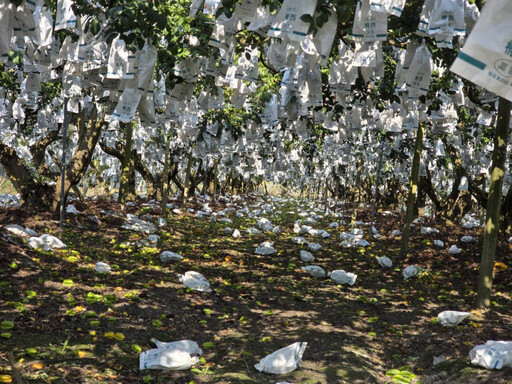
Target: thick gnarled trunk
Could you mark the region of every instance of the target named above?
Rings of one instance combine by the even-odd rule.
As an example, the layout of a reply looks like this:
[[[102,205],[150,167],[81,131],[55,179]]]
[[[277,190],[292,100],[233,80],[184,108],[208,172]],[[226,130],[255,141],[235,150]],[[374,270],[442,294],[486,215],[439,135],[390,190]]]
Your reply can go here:
[[[66,198],[72,186],[76,186],[82,179],[91,161],[92,156],[99,139],[101,131],[109,125],[104,119],[104,114],[98,119],[98,112],[96,106],[92,110],[89,119],[89,124],[85,125],[85,117],[83,111],[80,115],[78,121],[78,143],[70,162],[66,165],[64,189],[64,195]],[[60,200],[61,192],[59,186],[52,197],[52,209],[57,212],[60,207]],[[56,185],[61,186],[61,176],[58,177]]]

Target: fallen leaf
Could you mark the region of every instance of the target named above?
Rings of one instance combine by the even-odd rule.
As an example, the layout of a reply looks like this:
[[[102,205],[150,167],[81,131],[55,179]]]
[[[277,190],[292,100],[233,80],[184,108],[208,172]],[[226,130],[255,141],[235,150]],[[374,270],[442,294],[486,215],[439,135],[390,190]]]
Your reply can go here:
[[[113,332],[106,332],[104,335],[105,338],[114,339],[115,337],[115,333]]]
[[[504,271],[508,269],[508,266],[505,264],[501,262],[495,262],[494,267],[494,271],[499,272]]]

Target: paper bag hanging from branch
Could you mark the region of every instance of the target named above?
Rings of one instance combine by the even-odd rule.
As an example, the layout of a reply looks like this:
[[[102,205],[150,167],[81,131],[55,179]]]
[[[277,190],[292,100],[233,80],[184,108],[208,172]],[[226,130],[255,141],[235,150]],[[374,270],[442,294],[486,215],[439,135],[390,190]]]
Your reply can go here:
[[[352,34],[354,39],[370,42],[371,41],[386,41],[387,37],[387,16],[385,13],[375,12],[370,9],[370,0],[363,0],[358,2],[355,15]]]
[[[108,61],[107,72],[107,78],[112,79],[132,79],[135,75],[135,69],[137,56],[129,51],[127,48],[124,40],[117,37],[115,37],[111,44]]]
[[[411,99],[417,98],[422,95],[424,95],[428,92],[432,69],[432,62],[431,53],[424,44],[417,49],[405,78],[406,82],[406,87],[409,93],[408,97]]]
[[[296,41],[302,41],[306,37],[310,24],[303,21],[301,16],[309,15],[311,19],[315,11],[317,3],[317,0],[285,0],[275,17],[267,34],[271,37],[287,37],[291,40]]]
[[[330,54],[336,33],[337,28],[338,24],[338,17],[336,12],[334,8],[330,9],[330,14],[327,21],[320,27],[313,37],[313,42],[316,48],[317,53],[320,56],[319,61],[321,66],[325,67],[327,64],[327,60]],[[315,16],[319,16],[319,12]]]
[[[504,98],[512,101],[512,2],[505,0],[488,0],[485,5],[481,15],[461,51],[450,69],[451,71],[492,92]]]
[[[75,28],[77,19],[72,9],[73,1],[71,0],[59,0],[57,3],[57,7],[54,30],[68,29]]]
[[[406,2],[406,0],[371,0],[370,5],[372,11],[377,12],[385,13],[399,17],[400,17]]]
[[[9,0],[0,0],[0,62],[6,62],[8,58],[8,54],[10,49],[10,45],[13,32],[13,14],[14,10],[13,5]]]

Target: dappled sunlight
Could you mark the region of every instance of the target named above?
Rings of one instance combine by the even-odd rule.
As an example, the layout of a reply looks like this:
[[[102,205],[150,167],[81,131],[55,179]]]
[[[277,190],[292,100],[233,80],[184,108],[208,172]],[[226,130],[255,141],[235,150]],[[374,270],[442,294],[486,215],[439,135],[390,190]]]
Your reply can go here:
[[[99,232],[78,216],[64,234],[68,249],[51,252],[25,251],[14,258],[17,264],[7,289],[13,291],[8,309],[0,309],[1,317],[14,320],[11,345],[17,356],[28,358],[20,367],[28,379],[33,373],[29,361],[49,359],[73,360],[78,368],[65,374],[68,379],[87,372],[92,382],[115,381],[117,377],[139,380],[146,376],[170,382],[271,383],[273,378],[254,370],[253,365],[273,351],[298,341],[308,341],[301,369],[275,379],[299,383],[386,383],[386,370],[406,366],[419,375],[430,370],[433,357],[445,352],[451,361],[462,358],[472,346],[482,342],[482,335],[498,338],[510,328],[510,317],[504,313],[512,300],[506,289],[510,282],[510,269],[497,272],[496,280],[501,293],[496,298],[495,313],[482,318],[472,315],[467,321],[453,329],[443,328],[434,320],[440,311],[449,309],[472,310],[475,288],[465,283],[475,277],[475,242],[465,245],[448,233],[442,236],[444,241],[458,244],[465,251],[458,255],[425,246],[425,238],[414,228],[411,238],[412,248],[419,250],[402,263],[397,260],[398,240],[391,236],[372,241],[369,247],[341,248],[339,234],[349,229],[343,226],[329,229],[330,238],[305,235],[310,242],[322,244],[322,249],[313,252],[315,263],[328,270],[341,269],[358,274],[354,286],[339,285],[328,279],[313,278],[303,271],[299,251],[309,247],[293,243],[293,224],[297,216],[290,214],[279,222],[285,236],[264,232],[235,239],[223,233],[226,225],[249,228],[256,225],[256,219],[234,217],[231,224],[213,223],[208,220],[193,218],[189,212],[167,218],[168,226],[159,231],[160,240],[154,249],[143,244],[148,235],[117,229],[123,221],[100,215],[105,231]],[[152,348],[151,337],[163,341],[190,339],[206,346],[197,372],[137,372],[138,352]],[[179,282],[178,275],[190,270],[198,271],[209,280],[213,293],[196,292]],[[255,255],[255,248],[265,241],[275,241],[276,255]],[[403,280],[402,267],[413,263],[424,268],[416,278]],[[158,257],[162,250],[170,250],[184,256],[182,261],[162,263]],[[36,350],[35,356],[28,355],[13,340],[19,340],[18,329],[24,329],[23,344]],[[94,264],[101,259],[113,268],[109,274],[94,273]],[[382,269],[375,258],[381,255],[389,256],[396,264],[390,269]],[[380,227],[392,229],[394,224],[379,215]],[[45,365],[45,373],[59,376],[59,369]],[[317,227],[327,226],[334,218],[318,219]],[[294,210],[294,204],[286,202],[279,207],[283,211]],[[483,326],[488,322],[493,324],[492,332]]]

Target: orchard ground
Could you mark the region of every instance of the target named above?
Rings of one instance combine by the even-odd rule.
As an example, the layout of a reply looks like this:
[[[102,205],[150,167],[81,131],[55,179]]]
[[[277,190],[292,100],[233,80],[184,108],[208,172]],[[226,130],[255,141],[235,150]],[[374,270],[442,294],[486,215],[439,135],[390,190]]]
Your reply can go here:
[[[389,234],[400,227],[401,218],[398,213],[376,215],[376,227],[384,237],[370,240],[371,245],[365,248],[341,248],[339,234],[349,227],[327,229],[329,222],[341,220],[328,215],[318,220],[313,228],[329,230],[331,238],[305,235],[308,241],[320,243],[323,248],[315,253],[315,263],[327,270],[342,269],[359,275],[354,286],[340,286],[327,279],[313,279],[302,271],[299,250],[308,248],[292,243],[294,220],[299,220],[297,202],[289,200],[277,209],[283,213],[265,216],[282,229],[282,234],[264,233],[250,236],[244,230],[256,224],[257,219],[239,218],[230,213],[233,224],[213,223],[208,219],[197,219],[185,208],[201,209],[202,203],[191,201],[186,205],[172,201],[184,213],[168,215],[167,226],[157,232],[161,239],[158,248],[138,247],[137,243],[148,235],[121,229],[124,219],[103,212],[121,212],[121,207],[111,202],[73,202],[81,215],[68,215],[63,240],[68,248],[49,252],[29,249],[25,240],[0,231],[0,322],[12,322],[12,329],[1,329],[0,378],[16,380],[16,370],[26,383],[275,383],[279,381],[298,383],[374,383],[403,382],[440,383],[512,383],[512,369],[488,370],[470,365],[468,353],[474,346],[490,340],[510,340],[512,333],[511,292],[512,278],[510,269],[495,272],[492,307],[485,311],[476,311],[459,326],[447,329],[436,322],[436,315],[443,310],[474,310],[481,246],[480,229],[436,226],[426,220],[423,225],[435,226],[441,233],[433,235],[420,235],[420,224],[414,227],[409,256],[404,260],[398,260],[399,238]],[[150,338],[166,341],[186,339],[197,341],[204,351],[201,362],[188,371],[138,371],[139,351],[154,348]],[[289,374],[275,376],[256,371],[253,366],[266,354],[297,341],[308,341],[301,368]],[[59,233],[58,217],[53,213],[5,209],[0,212],[0,224],[16,223],[40,233]],[[189,270],[198,271],[210,280],[214,293],[201,293],[188,290],[178,281],[178,274]],[[139,202],[122,212],[157,218],[160,211]],[[262,241],[275,241],[276,256],[256,256],[254,250]],[[158,256],[163,249],[180,253],[186,259],[172,264],[162,264]],[[500,237],[496,260],[508,264],[511,252],[511,245]],[[411,264],[424,268],[420,275],[404,281],[401,270]],[[112,266],[113,271],[106,275],[95,274],[93,264],[101,260]],[[395,264],[391,269],[380,268],[376,256],[389,256]],[[223,233],[226,226],[239,229],[243,237],[234,238]],[[356,220],[369,222],[369,209],[359,208]],[[454,243],[463,250],[460,254],[450,254],[447,249]],[[463,235],[475,236],[477,243],[461,243]],[[444,354],[446,362],[433,366],[433,358]],[[225,205],[209,203],[214,212],[222,211]],[[446,246],[440,249],[433,246],[434,239],[442,240]],[[261,198],[252,196],[246,200],[250,207]],[[349,216],[353,210],[347,206],[338,209]],[[102,221],[98,224],[86,218],[93,214]],[[403,373],[393,377],[394,367]],[[369,226],[359,226],[367,232]]]

